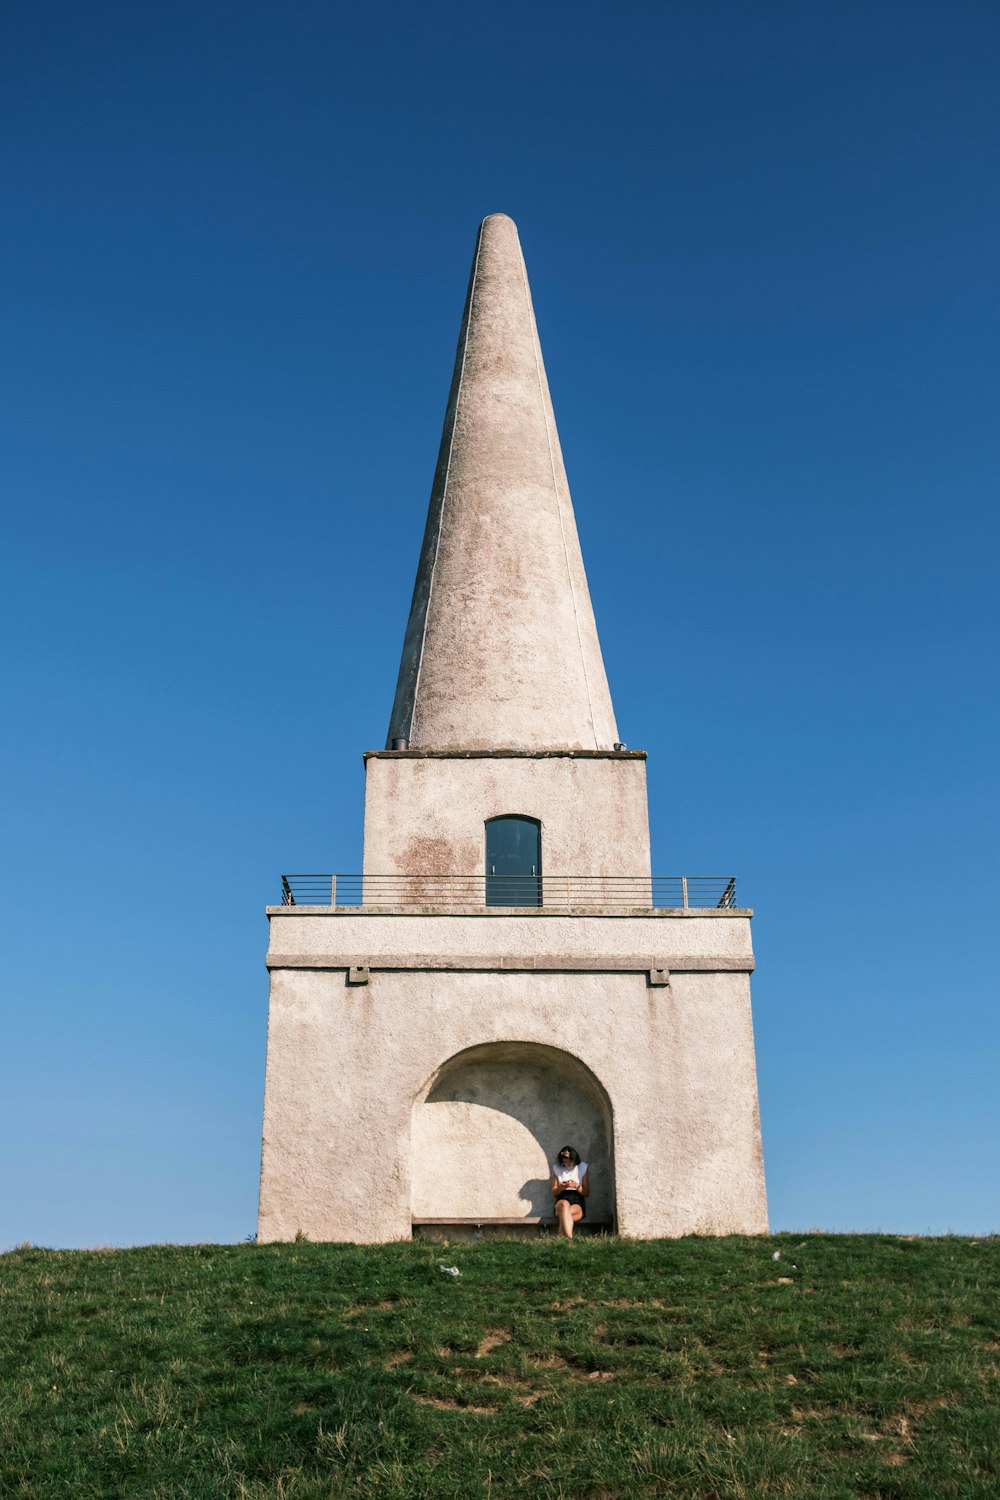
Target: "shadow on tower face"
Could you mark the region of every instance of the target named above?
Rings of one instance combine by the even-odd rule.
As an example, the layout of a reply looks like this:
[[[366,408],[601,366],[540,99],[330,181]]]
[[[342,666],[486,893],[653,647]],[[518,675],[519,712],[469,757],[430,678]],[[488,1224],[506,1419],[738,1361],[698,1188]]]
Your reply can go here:
[[[442,1066],[425,1096],[414,1104],[411,1122],[412,1214],[422,1218],[515,1217],[551,1214],[550,1170],[557,1152],[565,1144],[573,1145],[590,1168],[591,1190],[588,1215],[611,1218],[614,1208],[612,1108],[602,1087],[591,1071],[566,1050],[534,1043],[504,1042],[477,1046],[456,1054]]]

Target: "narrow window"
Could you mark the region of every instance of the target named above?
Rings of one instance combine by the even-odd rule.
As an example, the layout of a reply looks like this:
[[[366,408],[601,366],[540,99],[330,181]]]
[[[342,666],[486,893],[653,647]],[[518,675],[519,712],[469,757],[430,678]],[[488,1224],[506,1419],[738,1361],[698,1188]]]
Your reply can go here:
[[[501,816],[486,822],[486,904],[502,906],[540,906],[542,897],[541,880],[540,824],[537,820],[518,816]]]

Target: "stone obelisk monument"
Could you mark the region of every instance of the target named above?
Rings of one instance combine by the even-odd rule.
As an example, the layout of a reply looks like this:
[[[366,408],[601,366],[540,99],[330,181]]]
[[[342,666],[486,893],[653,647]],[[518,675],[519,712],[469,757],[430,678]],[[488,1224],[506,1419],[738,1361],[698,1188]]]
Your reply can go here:
[[[361,876],[286,877],[283,905],[269,908],[271,981],[259,1237],[383,1241],[421,1232],[536,1232],[552,1221],[547,1166],[567,1141],[591,1164],[588,1224],[638,1236],[766,1231],[767,1224],[750,1001],[750,911],[736,906],[731,880],[656,878],[651,873],[644,752],[625,749],[616,727],[517,231],[509,217],[488,216],[479,232],[385,751],[368,751],[363,868]]]

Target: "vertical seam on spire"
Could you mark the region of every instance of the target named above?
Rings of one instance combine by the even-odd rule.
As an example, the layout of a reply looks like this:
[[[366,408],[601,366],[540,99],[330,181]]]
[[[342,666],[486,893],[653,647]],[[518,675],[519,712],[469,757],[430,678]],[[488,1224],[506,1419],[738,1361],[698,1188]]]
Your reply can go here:
[[[539,339],[531,302],[523,253],[518,242],[518,246],[526,304],[533,337],[532,347],[549,458],[554,493],[559,517],[561,538],[574,613],[574,619],[595,745],[599,749],[595,716],[585,652],[583,646],[576,592],[571,569],[564,520],[563,507],[556,474],[551,438],[539,363]]]
[[[422,670],[423,656],[432,600],[437,560],[444,521],[455,433],[457,425],[465,368],[467,348],[478,274],[478,267],[483,236],[483,227],[481,226],[477,243],[468,302],[468,313],[462,347],[462,353],[447,460],[442,490],[441,509],[439,515],[436,541],[428,586],[428,592],[417,662],[417,668],[413,692],[413,701],[410,716],[410,737],[412,738],[416,721],[419,687]]]

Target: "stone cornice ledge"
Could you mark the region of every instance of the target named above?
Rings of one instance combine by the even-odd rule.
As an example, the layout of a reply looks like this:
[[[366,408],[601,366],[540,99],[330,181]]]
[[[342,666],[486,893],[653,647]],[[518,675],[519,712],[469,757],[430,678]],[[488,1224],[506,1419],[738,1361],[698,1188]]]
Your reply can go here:
[[[518,749],[468,749],[456,748],[452,749],[437,749],[387,750],[362,752],[364,761],[371,759],[404,760],[431,759],[505,759],[510,758],[533,759],[564,758],[589,759],[604,759],[624,761],[645,761],[648,753],[642,750],[616,751],[612,750],[557,748],[534,750]]]
[[[484,917],[491,920],[517,918],[536,920],[546,917],[656,919],[662,918],[724,920],[736,918],[751,919],[755,909],[727,907],[654,908],[648,907],[446,907],[434,905],[424,906],[326,906],[297,904],[268,906],[264,909],[269,917],[324,917],[329,918],[352,917]]]
[[[585,956],[558,954],[536,956],[395,954],[383,956],[279,953],[269,951],[266,958],[267,969],[351,970],[360,968],[375,971],[557,972],[628,973],[662,970],[672,973],[752,973],[755,966],[752,955],[674,955],[669,958],[648,956],[592,955]]]

